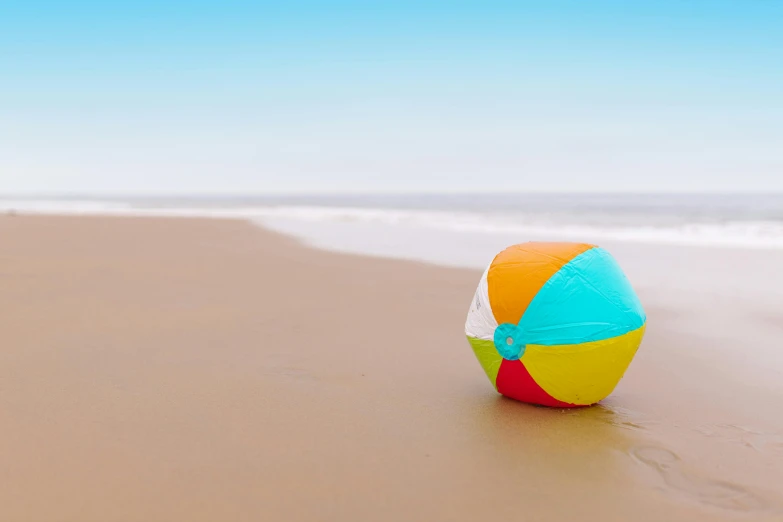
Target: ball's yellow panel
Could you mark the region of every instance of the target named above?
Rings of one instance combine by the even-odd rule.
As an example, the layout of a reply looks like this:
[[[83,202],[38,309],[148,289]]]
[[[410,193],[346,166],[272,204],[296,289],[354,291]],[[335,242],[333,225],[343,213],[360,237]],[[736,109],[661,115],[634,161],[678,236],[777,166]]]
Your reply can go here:
[[[598,402],[610,394],[619,382],[638,349],[644,334],[645,324],[642,327],[623,335],[603,340],[578,344],[545,346],[532,344],[528,345],[522,359],[530,374],[542,389],[559,401],[577,405],[588,405]]]

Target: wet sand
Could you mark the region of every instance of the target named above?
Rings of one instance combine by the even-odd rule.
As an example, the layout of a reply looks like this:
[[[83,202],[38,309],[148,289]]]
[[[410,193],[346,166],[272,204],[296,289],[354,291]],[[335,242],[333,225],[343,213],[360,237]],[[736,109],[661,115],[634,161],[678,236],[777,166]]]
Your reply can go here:
[[[0,228],[0,521],[422,520],[546,520],[621,521],[783,520],[783,384],[737,364],[759,349],[772,350],[783,345],[783,310],[777,307],[754,308],[738,295],[689,295],[685,300],[646,284],[638,290],[648,313],[648,331],[639,353],[615,393],[600,406],[576,410],[553,410],[520,404],[496,395],[462,336],[465,315],[480,274],[475,271],[317,251],[244,222],[189,219],[103,218],[2,216]]]

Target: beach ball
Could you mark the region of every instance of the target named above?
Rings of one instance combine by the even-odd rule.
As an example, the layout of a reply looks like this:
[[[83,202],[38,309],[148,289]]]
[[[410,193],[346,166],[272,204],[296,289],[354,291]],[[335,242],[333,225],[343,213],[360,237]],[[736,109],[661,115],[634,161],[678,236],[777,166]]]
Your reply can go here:
[[[615,260],[606,250],[590,244],[531,242],[509,247],[497,255],[483,274],[468,313],[465,330],[469,343],[489,379],[500,394],[528,403],[554,407],[569,407],[591,405],[605,398],[614,390],[633,358],[642,340],[646,323],[645,311],[625,275]]]

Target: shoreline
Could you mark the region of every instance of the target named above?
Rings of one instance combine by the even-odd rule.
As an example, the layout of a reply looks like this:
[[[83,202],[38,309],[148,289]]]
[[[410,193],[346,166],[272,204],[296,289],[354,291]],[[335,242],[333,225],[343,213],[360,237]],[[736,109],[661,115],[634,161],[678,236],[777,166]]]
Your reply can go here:
[[[328,200],[274,199],[207,199],[194,201],[187,198],[74,199],[20,199],[0,197],[0,211],[28,215],[118,216],[123,217],[244,219],[274,228],[282,223],[335,225],[350,223],[378,227],[404,227],[443,234],[454,233],[493,236],[522,237],[544,237],[552,240],[620,243],[682,247],[771,251],[783,251],[783,222],[778,214],[761,213],[753,219],[741,212],[707,218],[678,216],[677,209],[670,209],[671,215],[649,214],[649,222],[636,216],[632,222],[625,221],[630,217],[619,214],[608,220],[606,216],[586,221],[582,209],[559,210],[557,219],[542,222],[532,214],[506,215],[479,209],[462,210],[458,207],[407,207],[408,202],[400,201],[400,206],[362,206],[359,201],[348,200],[355,206],[336,206]],[[594,215],[596,202],[587,200],[591,207]],[[202,206],[184,205],[199,202]]]
[[[0,441],[6,449],[0,479],[13,486],[0,493],[0,519],[106,520],[106,513],[125,512],[127,520],[173,519],[204,520],[280,519],[467,520],[525,515],[540,521],[580,518],[586,520],[777,520],[783,511],[783,498],[768,485],[783,482],[783,420],[776,417],[783,394],[752,365],[743,370],[733,358],[737,339],[764,345],[780,338],[778,310],[768,309],[764,318],[729,287],[722,299],[689,294],[687,262],[698,268],[702,259],[684,256],[679,271],[664,274],[687,290],[671,295],[650,276],[639,292],[648,314],[648,331],[640,351],[615,392],[600,405],[575,411],[540,409],[497,396],[463,337],[463,322],[481,271],[315,250],[296,240],[241,221],[106,217],[0,216],[0,313],[9,325],[0,359],[4,409],[0,409]],[[741,283],[762,279],[751,290],[762,295],[764,274],[750,274]],[[641,263],[630,268],[642,274],[652,265]]]

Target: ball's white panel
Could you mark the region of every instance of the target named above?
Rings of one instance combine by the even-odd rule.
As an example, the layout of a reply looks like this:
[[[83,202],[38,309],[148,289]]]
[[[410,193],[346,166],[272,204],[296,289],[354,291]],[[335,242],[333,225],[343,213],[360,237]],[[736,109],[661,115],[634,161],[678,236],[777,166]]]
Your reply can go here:
[[[487,275],[489,270],[489,265],[482,276],[468,313],[465,328],[466,335],[477,339],[488,340],[493,340],[495,330],[498,324],[494,317],[489,301]]]

